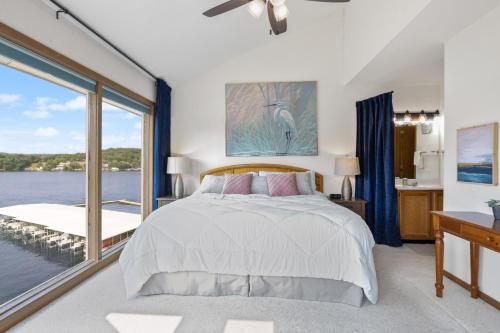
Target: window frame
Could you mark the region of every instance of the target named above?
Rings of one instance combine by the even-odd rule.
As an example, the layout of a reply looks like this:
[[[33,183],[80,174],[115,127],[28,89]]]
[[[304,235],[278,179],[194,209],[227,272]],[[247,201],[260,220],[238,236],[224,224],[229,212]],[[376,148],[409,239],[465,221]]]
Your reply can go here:
[[[145,97],[67,57],[0,22],[0,37],[5,39],[70,70],[94,80],[96,84],[96,91],[87,93],[87,148],[86,161],[87,165],[86,186],[87,244],[87,260],[80,264],[60,274],[9,302],[0,308],[0,331],[4,331],[18,323],[76,286],[100,270],[117,260],[126,242],[121,242],[104,253],[101,249],[101,197],[102,123],[103,86],[106,86],[131,99],[146,105],[149,109],[149,113],[143,113],[142,126],[143,145],[142,150],[142,181],[141,185],[142,195],[142,221],[152,212],[153,206],[153,139],[155,103]],[[52,83],[61,84],[53,81],[49,79]]]

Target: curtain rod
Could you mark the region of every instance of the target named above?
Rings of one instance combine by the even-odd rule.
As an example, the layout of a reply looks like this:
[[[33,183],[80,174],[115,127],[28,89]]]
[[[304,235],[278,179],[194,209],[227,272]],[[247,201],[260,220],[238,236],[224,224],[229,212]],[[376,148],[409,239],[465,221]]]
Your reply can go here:
[[[113,49],[115,51],[132,63],[141,70],[149,76],[155,80],[158,78],[154,75],[144,67],[123,51],[103,36],[78,17],[71,12],[65,7],[60,4],[54,0],[45,0],[50,2],[53,6],[57,7],[56,12],[56,19],[59,19],[60,14],[64,14],[69,16],[90,32],[96,37]]]

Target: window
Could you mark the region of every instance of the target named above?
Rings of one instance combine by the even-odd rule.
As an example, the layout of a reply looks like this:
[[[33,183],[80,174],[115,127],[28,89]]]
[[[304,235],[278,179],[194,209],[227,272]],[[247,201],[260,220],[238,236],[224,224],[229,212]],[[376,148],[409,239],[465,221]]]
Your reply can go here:
[[[65,284],[69,287],[68,279],[78,274],[87,276],[117,257],[116,252],[151,209],[152,163],[152,103],[110,80],[106,79],[0,24],[0,36],[14,36],[18,45],[0,37],[0,331],[5,327],[3,319],[37,299],[52,299],[63,292]],[[67,67],[24,48],[21,44],[64,63]]]
[[[86,94],[67,88],[7,66],[7,62],[4,57],[4,65],[0,65],[0,246],[0,304],[7,302],[78,264],[86,260],[86,222],[85,218],[86,188]]]

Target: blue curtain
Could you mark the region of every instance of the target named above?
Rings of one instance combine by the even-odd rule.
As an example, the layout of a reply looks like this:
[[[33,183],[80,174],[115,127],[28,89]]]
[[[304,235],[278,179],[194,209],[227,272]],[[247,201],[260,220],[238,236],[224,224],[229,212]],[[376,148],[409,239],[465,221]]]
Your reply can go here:
[[[394,246],[401,246],[400,234],[397,211],[397,195],[395,187],[394,166],[394,137],[392,91],[357,103],[357,155],[359,159],[361,174],[356,177],[356,197],[367,200],[366,213],[366,221],[372,232],[376,243]]]
[[[153,181],[153,209],[157,209],[158,205],[156,198],[171,195],[172,191],[171,176],[166,174],[166,165],[167,159],[170,155],[171,125],[171,89],[164,80],[157,79],[156,86],[157,91],[156,104],[156,108],[154,116],[154,151],[153,156],[154,160]]]

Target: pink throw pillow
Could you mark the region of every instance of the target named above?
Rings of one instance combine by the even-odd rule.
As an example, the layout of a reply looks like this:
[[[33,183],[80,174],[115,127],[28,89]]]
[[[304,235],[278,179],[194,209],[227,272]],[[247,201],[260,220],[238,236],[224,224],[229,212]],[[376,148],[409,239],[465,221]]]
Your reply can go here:
[[[226,174],[225,177],[222,194],[238,194],[247,195],[251,193],[252,174],[241,173],[243,174]]]
[[[267,175],[267,180],[270,196],[288,196],[299,195],[295,173],[285,173],[283,174],[271,174]]]

